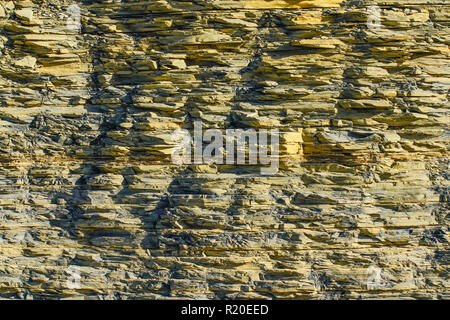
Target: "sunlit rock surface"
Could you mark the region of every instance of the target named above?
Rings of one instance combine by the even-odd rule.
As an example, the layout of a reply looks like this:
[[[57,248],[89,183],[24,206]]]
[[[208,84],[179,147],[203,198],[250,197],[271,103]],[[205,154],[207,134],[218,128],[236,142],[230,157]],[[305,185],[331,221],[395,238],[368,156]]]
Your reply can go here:
[[[352,1],[335,0],[85,1],[0,1],[0,297],[17,299],[70,298],[127,299],[207,298],[212,299],[335,299],[400,298],[449,299],[449,174],[450,3],[445,0]],[[178,128],[192,128],[193,121],[201,121],[204,128],[259,128],[280,130],[280,170],[273,176],[261,176],[259,165],[173,165],[171,133]],[[368,28],[369,6],[380,7],[381,26]],[[73,3],[80,7],[80,30],[68,24]]]

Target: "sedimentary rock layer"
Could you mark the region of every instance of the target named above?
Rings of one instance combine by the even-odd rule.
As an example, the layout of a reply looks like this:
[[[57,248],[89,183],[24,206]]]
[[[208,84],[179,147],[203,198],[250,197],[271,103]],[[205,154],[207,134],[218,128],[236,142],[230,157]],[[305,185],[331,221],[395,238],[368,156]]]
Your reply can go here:
[[[125,299],[148,298],[278,299],[325,298],[449,298],[449,173],[450,4],[444,0],[354,1],[332,0],[200,0],[36,1],[0,1],[0,298],[106,298]],[[273,176],[261,176],[260,165],[174,165],[170,159],[174,144],[171,135],[176,128],[191,129],[194,121],[201,121],[204,128],[233,128],[276,129],[280,130],[280,170]],[[368,28],[368,7],[379,6],[382,25]],[[68,27],[73,3],[80,8],[81,30]],[[378,282],[370,283],[374,267],[380,270]]]

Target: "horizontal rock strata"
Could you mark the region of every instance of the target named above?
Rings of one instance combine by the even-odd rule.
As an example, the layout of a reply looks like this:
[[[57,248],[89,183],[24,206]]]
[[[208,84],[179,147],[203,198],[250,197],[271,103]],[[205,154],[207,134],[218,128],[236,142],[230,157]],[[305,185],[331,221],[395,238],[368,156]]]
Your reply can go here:
[[[339,0],[243,0],[190,1],[158,0],[78,1],[81,29],[67,23],[77,17],[73,1],[59,0],[0,1],[0,298],[29,299],[93,298],[104,299],[154,299],[195,298],[224,299],[344,299],[388,298],[449,299],[449,173],[450,3],[444,0],[343,1]],[[278,129],[280,133],[280,168],[276,175],[262,176],[259,165],[176,165],[171,162],[172,132],[178,128],[191,129],[194,121],[201,121],[204,128],[235,128]],[[369,27],[371,5],[380,10],[380,25]]]

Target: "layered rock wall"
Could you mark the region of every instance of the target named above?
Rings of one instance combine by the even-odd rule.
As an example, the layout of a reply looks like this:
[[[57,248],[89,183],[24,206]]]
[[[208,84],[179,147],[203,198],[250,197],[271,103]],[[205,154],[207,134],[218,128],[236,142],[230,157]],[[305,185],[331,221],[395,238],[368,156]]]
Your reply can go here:
[[[450,4],[444,0],[347,1],[339,0],[207,0],[93,1],[0,1],[0,298],[103,298],[112,299],[161,298],[266,299],[449,298],[449,168]],[[173,148],[172,132],[178,128],[191,129],[194,121],[201,121],[204,128],[233,128],[278,129],[280,133],[280,169],[274,176],[261,176],[260,165],[174,165],[170,159]],[[371,5],[380,10],[381,25],[369,26]],[[80,30],[72,26],[77,20],[74,4],[80,9]]]

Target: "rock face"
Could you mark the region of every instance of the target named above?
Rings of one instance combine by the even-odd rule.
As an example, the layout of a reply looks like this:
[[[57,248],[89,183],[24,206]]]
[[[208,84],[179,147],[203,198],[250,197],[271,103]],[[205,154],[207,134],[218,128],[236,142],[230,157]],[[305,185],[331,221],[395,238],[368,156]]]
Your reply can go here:
[[[450,3],[445,0],[397,0],[375,1],[314,0],[221,0],[177,1],[173,0],[99,1],[0,1],[0,297],[26,299],[95,298],[106,299],[165,298],[260,299],[449,298],[449,173]],[[260,175],[260,165],[176,165],[171,162],[172,132],[178,128],[191,129],[194,121],[201,121],[204,128],[277,128],[280,132],[280,169],[272,176]]]

